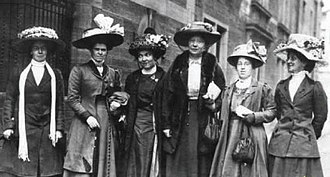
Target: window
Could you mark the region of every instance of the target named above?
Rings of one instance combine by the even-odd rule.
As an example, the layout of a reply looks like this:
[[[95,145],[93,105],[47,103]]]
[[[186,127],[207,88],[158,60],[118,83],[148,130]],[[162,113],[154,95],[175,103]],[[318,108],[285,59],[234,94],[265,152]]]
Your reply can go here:
[[[209,48],[209,52],[213,54],[217,57],[218,62],[223,70],[225,71],[226,69],[227,48],[228,42],[228,25],[226,25],[215,19],[205,14],[204,15],[204,22],[206,22],[212,24],[213,28],[221,34],[221,38],[220,39],[217,43],[213,45]]]

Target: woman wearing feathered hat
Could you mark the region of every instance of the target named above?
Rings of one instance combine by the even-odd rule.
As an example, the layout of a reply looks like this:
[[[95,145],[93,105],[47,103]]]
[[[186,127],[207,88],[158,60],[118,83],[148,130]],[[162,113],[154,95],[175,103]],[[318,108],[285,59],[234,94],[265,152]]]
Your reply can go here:
[[[321,83],[310,78],[308,75],[313,69],[317,62],[324,62],[322,56],[324,47],[323,42],[314,37],[301,34],[291,34],[287,43],[279,45],[274,52],[280,57],[286,58],[288,72],[292,75],[288,78],[280,81],[277,85],[275,92],[275,100],[277,107],[277,115],[278,123],[275,128],[270,141],[269,148],[269,171],[270,177],[299,177],[304,176],[319,177],[323,177],[323,175],[317,143],[317,139],[321,136],[321,132],[328,113],[327,98],[326,94],[323,89]]]
[[[24,30],[18,34],[19,39],[15,44],[17,49],[31,56],[31,61],[23,71],[15,72],[7,85],[6,96],[3,113],[3,135],[6,140],[0,153],[1,158],[0,163],[0,176],[57,176],[62,174],[63,157],[64,155],[59,142],[63,136],[64,126],[63,103],[64,94],[63,79],[60,70],[51,67],[47,62],[47,58],[58,49],[64,47],[64,42],[60,40],[54,30],[46,27],[34,27]],[[18,113],[16,112],[17,107]]]
[[[93,19],[97,27],[90,29],[84,31],[82,38],[73,42],[73,44],[76,48],[89,50],[91,54],[91,58],[88,62],[73,67],[70,74],[68,84],[68,101],[69,105],[73,110],[75,114],[70,127],[67,150],[64,163],[64,177],[85,177],[89,176],[106,177],[116,177],[116,160],[117,140],[115,123],[117,122],[115,113],[120,103],[113,101],[108,105],[107,99],[111,97],[114,92],[121,90],[120,76],[118,71],[105,64],[108,53],[113,47],[120,45],[123,41],[124,29],[119,24],[112,26],[113,22],[112,18],[99,14]]]
[[[208,176],[214,149],[214,144],[210,143],[203,133],[210,115],[214,115],[214,112],[218,110],[221,102],[219,95],[225,86],[225,78],[215,56],[207,52],[207,48],[220,39],[220,34],[213,31],[210,24],[202,22],[193,22],[183,28],[175,34],[174,40],[178,45],[188,47],[188,50],[176,57],[164,79],[164,91],[162,107],[163,118],[162,127],[165,138],[163,142],[163,147],[166,153],[166,176],[173,177],[180,177],[184,176],[195,177],[201,177]]]
[[[169,39],[166,35],[156,34],[152,28],[147,28],[144,34],[138,37],[130,44],[129,53],[134,56],[140,68],[127,76],[125,87],[125,91],[130,95],[130,99],[128,103],[127,110],[126,121],[127,123],[125,143],[125,168],[122,170],[126,172],[124,176],[131,177],[157,177],[159,173],[159,150],[158,145],[160,132],[159,127],[160,116],[159,115],[160,106],[161,82],[165,72],[162,68],[157,65],[157,60],[165,54]]]
[[[221,117],[222,123],[221,134],[214,155],[210,176],[215,177],[267,177],[267,138],[263,123],[270,122],[275,118],[275,103],[271,88],[266,84],[256,80],[253,76],[253,71],[264,64],[266,60],[266,48],[251,40],[246,44],[242,44],[235,47],[234,51],[227,59],[228,63],[236,68],[238,79],[227,88],[223,95],[223,99],[221,111]],[[250,157],[246,159],[233,157],[233,152],[237,147],[237,143],[244,137],[251,137],[253,144],[250,144],[254,150]]]

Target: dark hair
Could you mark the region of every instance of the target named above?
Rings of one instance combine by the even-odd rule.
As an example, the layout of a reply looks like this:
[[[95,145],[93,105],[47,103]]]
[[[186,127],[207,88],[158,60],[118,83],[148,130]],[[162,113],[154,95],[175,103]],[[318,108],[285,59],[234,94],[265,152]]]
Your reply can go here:
[[[304,66],[304,70],[308,71],[309,73],[312,72],[313,68],[314,70],[315,64],[317,62],[307,59],[308,58],[304,56],[304,55],[299,52],[295,50],[289,49],[287,53],[288,56],[290,52],[291,53],[292,53],[297,56],[297,57],[302,63],[306,63],[305,68]]]
[[[252,58],[245,56],[238,56],[234,58],[233,61],[235,67],[237,70],[238,59],[241,57],[242,57],[250,61],[252,66],[252,69],[258,68],[256,66],[255,60],[254,62],[254,58],[253,60]]]
[[[107,49],[107,51],[112,50],[113,47],[109,45],[107,45],[107,43],[102,41],[98,41],[98,42],[91,43],[89,47],[89,51],[92,52],[93,49],[96,44],[102,44],[106,45]]]

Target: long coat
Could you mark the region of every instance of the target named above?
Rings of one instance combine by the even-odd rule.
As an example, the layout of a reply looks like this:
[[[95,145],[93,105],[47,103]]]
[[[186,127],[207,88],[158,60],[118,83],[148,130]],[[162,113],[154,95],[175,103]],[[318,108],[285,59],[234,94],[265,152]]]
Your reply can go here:
[[[176,148],[180,142],[181,131],[188,114],[188,99],[187,95],[188,87],[187,89],[189,60],[189,52],[185,51],[175,59],[164,79],[164,90],[162,110],[162,129],[170,129],[172,132],[172,138],[164,138],[163,145],[164,151],[171,154],[175,152]],[[207,123],[207,117],[211,112],[204,105],[202,96],[206,94],[209,83],[213,80],[218,87],[223,90],[225,86],[225,79],[222,71],[216,60],[214,55],[204,52],[202,56],[201,67],[201,76],[199,97],[198,100],[199,114],[202,115],[199,119],[200,128],[199,132],[203,132]],[[208,153],[214,150],[203,135],[199,140],[201,142],[195,142],[198,146],[199,153]],[[221,104],[221,100],[219,96],[216,102],[217,108],[219,108]]]
[[[56,144],[56,147],[53,147],[51,142],[48,137],[50,129],[50,122],[51,78],[47,69],[46,68],[43,77],[39,85],[37,85],[31,69],[28,74],[25,85],[25,122],[29,156],[30,162],[24,162],[18,158],[18,141],[19,137],[18,130],[18,114],[19,84],[19,78],[22,71],[16,72],[10,79],[6,91],[6,98],[4,102],[2,122],[2,130],[13,129],[14,133],[9,140],[4,140],[3,149],[0,149],[0,172],[5,172],[21,176],[37,176],[38,167],[40,171],[40,175],[47,176],[61,174],[62,170],[64,151],[60,147],[64,148],[65,144],[61,144],[62,140]],[[56,79],[56,109],[55,113],[56,125],[56,130],[64,132],[64,120],[63,107],[64,89],[63,78],[59,69],[53,69]]]
[[[121,87],[119,73],[105,64],[102,77],[98,72],[92,60],[88,61],[90,62],[73,67],[70,74],[68,88],[68,102],[75,114],[73,118],[68,136],[67,152],[65,157],[64,168],[65,169],[75,172],[84,173],[92,173],[94,165],[94,149],[97,145],[95,140],[97,137],[96,131],[90,131],[89,127],[86,121],[89,116],[93,116],[98,119],[96,107],[96,100],[98,96],[105,98],[111,95],[114,91],[120,91]],[[109,113],[107,119],[114,119]]]
[[[292,101],[291,100],[289,92],[289,82],[291,77],[285,80],[280,81],[277,86],[275,92],[275,99],[277,106],[277,115],[278,123],[275,128],[270,141],[269,148],[269,153],[274,156],[281,157],[311,158],[315,158],[319,157],[319,153],[316,139],[321,136],[321,133],[325,120],[326,122],[328,109],[327,102],[327,97],[320,82],[312,80],[306,75],[305,79],[301,83]]]
[[[249,127],[252,135],[251,136],[255,144],[256,154],[253,163],[251,167],[250,175],[254,177],[267,177],[267,139],[265,131],[262,123],[271,121],[275,118],[276,108],[271,88],[266,84],[264,84],[253,79],[251,84],[248,88],[241,104],[251,110],[255,113],[255,124]],[[231,138],[228,133],[229,131],[231,110],[230,108],[233,91],[234,91],[235,83],[232,83],[224,92],[222,105],[221,112],[221,119],[223,123],[221,129],[221,133],[215,152],[210,173],[210,177],[230,177],[235,176],[232,174],[237,174],[234,167],[235,163],[233,162],[231,154],[234,147],[229,145],[229,139]]]
[[[125,90],[130,96],[130,97],[127,108],[127,114],[126,118],[127,122],[125,136],[125,147],[124,147],[126,158],[127,156],[128,158],[129,152],[134,134],[134,127],[137,114],[138,106],[138,95],[139,81],[142,74],[141,69],[135,71],[129,75],[128,76],[126,80],[125,89]],[[163,76],[165,75],[165,71],[160,67],[157,66],[157,70],[155,74],[155,79],[157,79],[158,80],[156,85],[153,91],[153,96],[152,100],[153,111],[155,118],[155,126],[158,138],[158,147],[161,147],[161,137],[162,133],[160,125],[161,117],[161,104],[162,84]],[[161,151],[158,151],[159,153],[159,158],[161,155]],[[161,150],[161,148],[158,148],[158,150]],[[125,159],[126,162],[129,159]]]

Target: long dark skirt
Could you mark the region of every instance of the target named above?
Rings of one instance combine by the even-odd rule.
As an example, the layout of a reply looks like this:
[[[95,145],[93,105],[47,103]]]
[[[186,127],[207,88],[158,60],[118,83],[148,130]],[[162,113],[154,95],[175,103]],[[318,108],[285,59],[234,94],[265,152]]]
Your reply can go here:
[[[154,142],[155,135],[153,127],[152,112],[138,109],[137,115],[134,127],[133,135],[126,164],[127,166],[126,177],[149,177],[152,164],[152,157]]]
[[[182,132],[178,146],[176,150],[173,154],[167,154],[166,159],[166,177],[208,177],[212,161],[212,153],[207,154],[203,154],[199,153],[198,149],[199,135],[199,129],[198,116],[197,101],[190,101],[190,113],[187,120],[183,126]]]
[[[271,155],[269,155],[269,177],[323,177],[323,173],[320,158],[290,158],[278,157]]]

